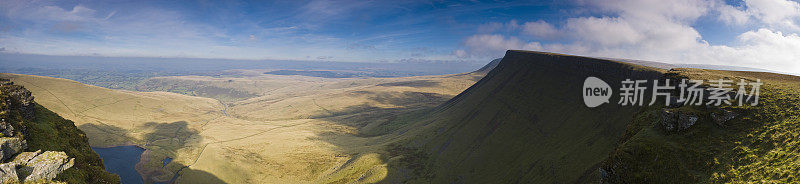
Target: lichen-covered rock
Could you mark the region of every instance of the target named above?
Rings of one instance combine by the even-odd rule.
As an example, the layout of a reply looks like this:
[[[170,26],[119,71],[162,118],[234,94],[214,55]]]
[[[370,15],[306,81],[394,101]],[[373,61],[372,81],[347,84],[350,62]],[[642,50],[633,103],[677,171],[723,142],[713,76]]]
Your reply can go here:
[[[699,118],[695,115],[677,111],[675,111],[668,109],[663,109],[661,116],[661,124],[664,129],[668,132],[677,132],[685,130],[689,128],[695,124]]]
[[[0,119],[0,137],[9,137],[14,136],[13,130],[14,132],[14,127],[3,119]]]
[[[19,179],[15,168],[17,164],[11,163],[2,163],[4,164],[0,164],[0,183],[15,183],[19,182]]]
[[[41,152],[41,150],[38,150],[34,152],[23,152],[19,154],[13,159],[12,163],[14,163],[17,165],[27,165],[28,162],[32,159],[39,155]]]
[[[711,113],[711,116],[715,123],[720,126],[726,126],[726,123],[731,120],[735,118],[738,114],[732,111],[726,110],[720,110],[722,111],[718,112]]]
[[[21,139],[18,137],[1,137],[0,140],[0,161],[4,161],[9,159],[13,157],[17,154],[19,153],[27,147],[26,142],[25,140]]]
[[[6,83],[2,83],[0,86],[4,89],[2,91],[7,94],[11,98],[7,99],[12,104],[14,108],[19,111],[22,116],[26,119],[32,119],[36,116],[34,116],[35,107],[34,98],[31,94],[31,92],[23,87],[18,85],[14,85],[10,82]]]
[[[24,166],[19,170],[29,174],[25,177],[24,181],[52,180],[54,178],[60,173],[74,165],[74,158],[70,158],[63,152],[47,151],[40,154],[32,159]]]

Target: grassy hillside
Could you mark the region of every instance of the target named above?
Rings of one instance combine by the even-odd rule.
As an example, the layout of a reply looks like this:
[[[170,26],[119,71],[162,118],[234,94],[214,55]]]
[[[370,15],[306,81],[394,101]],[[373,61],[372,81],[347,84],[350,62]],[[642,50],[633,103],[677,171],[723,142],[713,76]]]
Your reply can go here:
[[[35,113],[36,117],[34,121],[24,123],[28,132],[26,139],[28,144],[28,151],[44,150],[63,151],[68,155],[75,158],[75,163],[74,167],[66,170],[58,176],[55,180],[62,181],[69,183],[120,183],[119,176],[107,172],[98,154],[93,151],[89,145],[86,134],[77,128],[72,121],[64,119],[51,111],[37,104]]]
[[[60,79],[22,75],[2,74],[30,88],[42,105],[75,122],[87,133],[90,143],[99,146],[137,144],[149,150],[137,167],[151,181],[174,181],[186,183],[218,182],[239,183],[576,183],[604,181],[615,183],[691,182],[795,182],[800,151],[796,147],[800,83],[798,77],[766,73],[679,69],[667,70],[602,59],[527,51],[509,51],[503,59],[491,62],[486,68],[473,73],[398,78],[328,79],[300,76],[285,81],[259,75],[238,78],[180,77],[159,78],[152,86],[180,90],[186,81],[205,87],[186,91],[201,92],[210,88],[209,93],[192,95],[218,98],[213,99],[160,92],[136,92],[105,89]],[[617,95],[622,79],[717,79],[721,77],[763,80],[761,105],[753,107],[684,107],[673,110],[698,115],[701,119],[688,130],[668,133],[659,127],[661,107],[620,106],[615,103],[619,96],[611,96],[611,103],[592,108],[585,107],[581,95],[584,79],[591,75],[609,83]],[[724,110],[736,112],[737,117],[721,126],[710,115]],[[174,161],[162,168],[161,159],[173,157]],[[237,96],[238,91],[247,91],[249,96]]]
[[[7,122],[15,128],[11,133],[15,135],[22,134],[22,138],[26,140],[28,146],[25,152],[33,152],[38,150],[47,151],[64,151],[70,158],[75,158],[74,162],[74,166],[57,175],[54,180],[77,184],[82,183],[92,183],[107,184],[120,183],[119,176],[106,172],[102,161],[97,154],[90,148],[86,135],[83,131],[79,130],[72,121],[64,119],[61,117],[38,104],[33,103],[33,109],[27,109],[19,108],[19,101],[11,98],[20,98],[11,94],[24,89],[13,89],[18,86],[10,85],[2,85],[0,88],[0,118],[4,123]]]
[[[404,116],[389,124],[408,124],[394,132],[396,143],[388,145],[384,154],[387,167],[384,182],[443,183],[635,183],[797,183],[800,153],[797,148],[800,128],[800,77],[770,73],[687,69],[673,69],[668,71],[612,61],[573,56],[523,51],[509,51],[497,67],[479,82],[446,103],[429,112]],[[722,79],[754,81],[760,79],[763,83],[758,106],[698,106],[670,107],[671,111],[699,116],[697,123],[684,130],[669,132],[662,127],[664,106],[626,107],[614,104],[591,108],[584,107],[580,91],[584,79],[589,76],[599,77],[609,83],[612,89],[619,89],[619,81],[626,79],[678,79],[715,80]],[[726,113],[735,114],[727,121],[716,119]],[[620,97],[612,96],[612,103]]]
[[[443,183],[502,183],[531,182],[535,183],[576,182],[592,168],[596,169],[599,165],[615,147],[618,139],[639,108],[605,104],[597,108],[586,108],[582,101],[581,90],[585,77],[594,76],[609,82],[613,89],[619,89],[619,82],[627,78],[642,79],[654,79],[662,75],[663,70],[618,62],[583,57],[524,51],[509,51],[496,68],[476,84],[441,106],[419,119],[399,132],[403,134],[417,134],[398,143],[411,146],[390,147],[389,154],[395,156],[396,173],[390,171],[386,181],[397,182],[403,181]]]
[[[655,181],[669,183],[795,183],[800,182],[800,151],[797,146],[800,142],[800,77],[794,76],[757,72],[744,72],[691,69],[675,69],[666,74],[672,78],[709,79],[717,80],[723,78],[739,81],[740,78],[751,82],[760,79],[763,83],[758,106],[726,106],[714,107],[698,106],[681,108],[694,112],[700,117],[697,123],[685,131],[674,133],[666,133],[659,125],[661,108],[655,108],[641,110],[626,131],[626,135],[620,141],[620,145],[609,159],[602,166],[607,173],[606,181],[617,183],[649,183]],[[729,122],[719,123],[715,121],[711,115],[725,110],[739,114]]]
[[[483,75],[466,73],[450,75],[394,78],[344,79],[329,79],[300,76],[282,76],[286,81],[262,75],[233,78],[216,78],[191,76],[154,79],[165,81],[154,85],[173,85],[197,84],[215,88],[234,89],[252,92],[261,96],[223,104],[214,99],[161,92],[139,92],[107,89],[56,78],[11,74],[1,74],[29,88],[43,106],[76,123],[86,133],[92,146],[102,147],[133,144],[149,149],[136,168],[146,177],[146,181],[168,181],[172,179],[184,183],[198,183],[218,181],[230,183],[317,183],[337,175],[350,176],[363,174],[362,170],[348,174],[340,173],[342,166],[357,163],[384,164],[379,155],[388,139],[382,137],[397,128],[383,129],[380,125],[400,115],[434,107],[459,93],[477,81]],[[172,157],[173,161],[163,167],[162,159]]]

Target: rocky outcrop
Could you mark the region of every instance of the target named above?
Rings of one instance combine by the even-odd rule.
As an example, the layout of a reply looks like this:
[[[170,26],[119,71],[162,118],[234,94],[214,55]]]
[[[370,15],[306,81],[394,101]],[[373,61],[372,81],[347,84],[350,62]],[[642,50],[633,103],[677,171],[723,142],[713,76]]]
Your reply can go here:
[[[0,85],[3,89],[3,93],[6,93],[10,98],[5,99],[7,104],[11,104],[11,107],[19,111],[22,116],[26,119],[33,119],[35,110],[34,99],[30,91],[21,86],[16,85],[12,82],[10,82],[6,79],[0,79]]]
[[[661,120],[660,125],[668,132],[679,132],[685,130],[689,128],[695,124],[699,118],[697,115],[695,115],[683,112],[673,110],[669,109],[663,109],[661,115]]]
[[[715,123],[720,126],[725,127],[727,122],[735,118],[738,114],[732,111],[728,110],[721,110],[718,112],[711,113],[711,116]]]
[[[14,158],[12,162],[16,164],[17,165],[23,165],[27,164],[30,160],[37,156],[41,153],[41,150],[37,150],[36,152],[25,152],[21,153]]]
[[[36,156],[20,167],[19,171],[24,173],[20,173],[20,177],[25,177],[25,181],[30,181],[51,180],[56,177],[56,175],[73,166],[74,164],[74,158],[70,158],[63,152],[47,151]]]
[[[14,183],[19,182],[19,179],[15,168],[15,164],[13,163],[2,163],[4,164],[0,164],[0,183]]]
[[[23,152],[27,148],[27,141],[23,138],[26,136],[25,131],[25,126],[17,121],[9,122],[9,119],[19,120],[21,117],[25,121],[33,121],[35,108],[35,103],[30,91],[9,81],[0,79],[0,124],[0,183],[26,183],[30,182],[45,183],[58,183],[51,180],[65,170],[71,168],[74,164],[74,158],[69,158],[65,152],[47,151],[43,153],[41,151],[31,152]],[[11,112],[18,112],[19,114],[11,115]]]
[[[43,153],[39,150],[35,152],[25,152],[17,154],[12,161],[0,164],[0,183],[19,182],[50,181],[60,173],[70,168],[74,165],[74,158],[69,158],[64,152],[48,151]]]
[[[12,125],[11,126],[8,122],[7,123],[3,117],[1,120],[0,118],[0,135],[1,133],[0,137],[5,136],[14,136],[14,132],[13,134],[14,129]]]
[[[11,158],[20,152],[28,146],[26,146],[26,142],[25,140],[20,138],[21,137],[0,137],[0,161],[4,161],[9,159]]]

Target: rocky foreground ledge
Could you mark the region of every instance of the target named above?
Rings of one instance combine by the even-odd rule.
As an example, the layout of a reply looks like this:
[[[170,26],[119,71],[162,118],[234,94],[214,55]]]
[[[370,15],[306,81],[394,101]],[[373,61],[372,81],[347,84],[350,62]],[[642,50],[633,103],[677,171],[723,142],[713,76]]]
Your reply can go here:
[[[52,180],[59,174],[73,166],[75,162],[74,158],[70,158],[64,151],[44,151],[38,150],[34,152],[22,152],[28,147],[24,133],[27,128],[17,121],[12,121],[11,118],[17,118],[8,116],[11,111],[15,111],[19,113],[23,119],[31,120],[34,118],[35,104],[30,92],[26,89],[20,86],[15,85],[7,80],[0,79],[0,95],[4,97],[0,103],[0,133],[0,183],[64,183]]]

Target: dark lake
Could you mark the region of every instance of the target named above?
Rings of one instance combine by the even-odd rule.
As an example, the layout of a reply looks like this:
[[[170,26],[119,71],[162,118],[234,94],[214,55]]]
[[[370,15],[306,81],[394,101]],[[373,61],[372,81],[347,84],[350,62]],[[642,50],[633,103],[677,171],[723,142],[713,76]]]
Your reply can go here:
[[[135,170],[135,166],[139,161],[141,155],[145,150],[136,146],[117,146],[119,147],[101,148],[91,148],[96,152],[97,152],[102,159],[107,171],[120,175],[122,184],[142,184],[143,182],[141,175]]]

